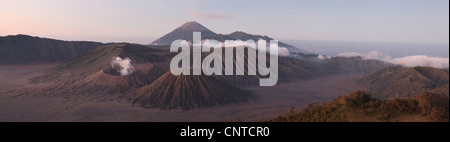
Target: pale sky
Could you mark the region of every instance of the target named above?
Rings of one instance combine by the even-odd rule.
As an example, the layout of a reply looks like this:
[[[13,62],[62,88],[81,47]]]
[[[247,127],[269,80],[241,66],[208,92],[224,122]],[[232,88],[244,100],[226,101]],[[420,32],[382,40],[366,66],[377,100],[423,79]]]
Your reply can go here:
[[[169,32],[188,21],[197,21],[215,32],[226,34],[236,31],[244,31],[249,33],[265,35],[278,39],[295,40],[326,40],[349,41],[377,41],[400,42],[437,43],[449,44],[449,0],[281,0],[277,1],[269,0],[181,0],[0,0],[0,36],[23,34],[69,40],[85,40],[107,42],[131,42],[147,44]]]

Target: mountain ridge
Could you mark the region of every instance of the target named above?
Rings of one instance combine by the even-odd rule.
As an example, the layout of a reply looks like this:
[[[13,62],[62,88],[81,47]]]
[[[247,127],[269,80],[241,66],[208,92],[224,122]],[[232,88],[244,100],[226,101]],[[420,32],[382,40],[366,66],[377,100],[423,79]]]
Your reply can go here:
[[[18,35],[13,35],[2,37],[0,35],[0,65],[6,65],[29,64],[36,64],[55,63],[65,61],[82,54],[92,50],[105,44],[99,42],[83,41],[66,41],[47,38],[35,37],[27,35],[20,34]]]

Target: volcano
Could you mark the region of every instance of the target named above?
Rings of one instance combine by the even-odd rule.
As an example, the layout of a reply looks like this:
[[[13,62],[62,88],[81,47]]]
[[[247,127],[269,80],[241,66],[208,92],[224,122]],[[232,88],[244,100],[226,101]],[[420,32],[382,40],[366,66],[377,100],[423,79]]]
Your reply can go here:
[[[206,37],[210,37],[218,35],[217,34],[200,24],[196,22],[187,22],[174,30],[171,32],[156,40],[151,44],[156,45],[171,45],[172,42],[179,39],[190,41],[192,41],[193,37],[193,32],[202,32],[202,36]]]
[[[218,34],[214,32],[197,22],[187,22],[174,30],[171,32],[158,39],[151,43],[154,45],[171,45],[172,42],[180,39],[192,42],[193,38],[193,32],[201,32],[202,39],[212,39],[217,40],[221,42],[223,42],[226,40],[243,40],[241,41],[252,40],[257,41],[262,39],[267,41],[274,40],[273,38],[266,36],[249,34],[241,31],[237,31],[230,34]],[[305,51],[285,43],[281,42],[279,42],[279,46],[287,48],[291,53],[308,53]]]
[[[175,76],[169,71],[151,84],[147,86],[140,88],[130,96],[133,104],[146,108],[178,109],[182,109],[184,110],[196,108],[205,108],[229,104],[235,104],[247,101],[252,97],[250,93],[227,84],[223,83],[216,78],[203,75],[195,76],[187,76],[183,75]]]

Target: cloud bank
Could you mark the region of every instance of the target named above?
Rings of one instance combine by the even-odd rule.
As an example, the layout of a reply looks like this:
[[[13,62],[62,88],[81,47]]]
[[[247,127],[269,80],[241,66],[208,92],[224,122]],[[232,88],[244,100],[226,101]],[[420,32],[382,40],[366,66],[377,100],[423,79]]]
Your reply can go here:
[[[382,60],[387,58],[391,58],[389,56],[382,54],[376,51],[370,51],[372,52],[365,53],[349,52],[340,53],[336,56],[341,57],[362,57],[368,59],[373,59]]]
[[[427,66],[444,69],[449,68],[449,58],[445,58],[429,57],[425,55],[418,55],[414,56],[408,56],[400,58],[397,58],[390,60],[390,63],[401,65],[408,67],[423,66]]]
[[[379,60],[398,65],[400,65],[408,67],[423,66],[432,67],[443,69],[445,69],[449,68],[449,58],[431,57],[424,55],[407,56],[399,58],[391,58],[391,57],[376,51],[371,51],[373,52],[364,53],[350,52],[340,53],[339,52],[338,57],[361,57],[367,59],[374,59]]]
[[[236,40],[231,43],[227,43],[227,46],[230,47],[236,47],[245,46],[252,47],[247,42],[240,40]],[[287,48],[278,46],[278,56],[285,57],[290,55],[290,51]],[[271,50],[270,45],[269,45],[265,48],[258,48],[265,51],[269,53],[273,53],[276,51]],[[207,47],[214,47],[210,42],[206,42],[207,40],[211,40],[209,39],[205,40],[202,40],[202,44]],[[220,47],[218,48],[226,47],[224,42],[219,42]],[[257,46],[258,44],[259,43],[254,43],[256,44],[252,46]],[[192,45],[192,43],[189,44]],[[210,39],[213,40],[215,39]],[[270,49],[270,52],[267,51],[269,51]]]

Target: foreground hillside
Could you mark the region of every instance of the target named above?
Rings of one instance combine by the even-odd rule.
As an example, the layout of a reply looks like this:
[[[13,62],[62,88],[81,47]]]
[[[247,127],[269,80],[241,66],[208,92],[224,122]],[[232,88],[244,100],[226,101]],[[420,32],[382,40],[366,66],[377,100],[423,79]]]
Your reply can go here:
[[[399,122],[449,122],[449,100],[448,96],[429,93],[423,93],[415,97],[408,99],[399,99],[379,100],[374,98],[370,92],[358,91],[345,96],[339,97],[333,101],[321,104],[317,103],[312,103],[300,111],[296,111],[293,109],[288,113],[269,120],[269,122]]]
[[[72,41],[65,41],[43,38],[35,37],[24,35],[19,35],[13,36],[0,37],[0,65],[6,65],[29,64],[34,64],[53,63],[65,61],[89,51],[90,51],[104,44],[96,42]]]

